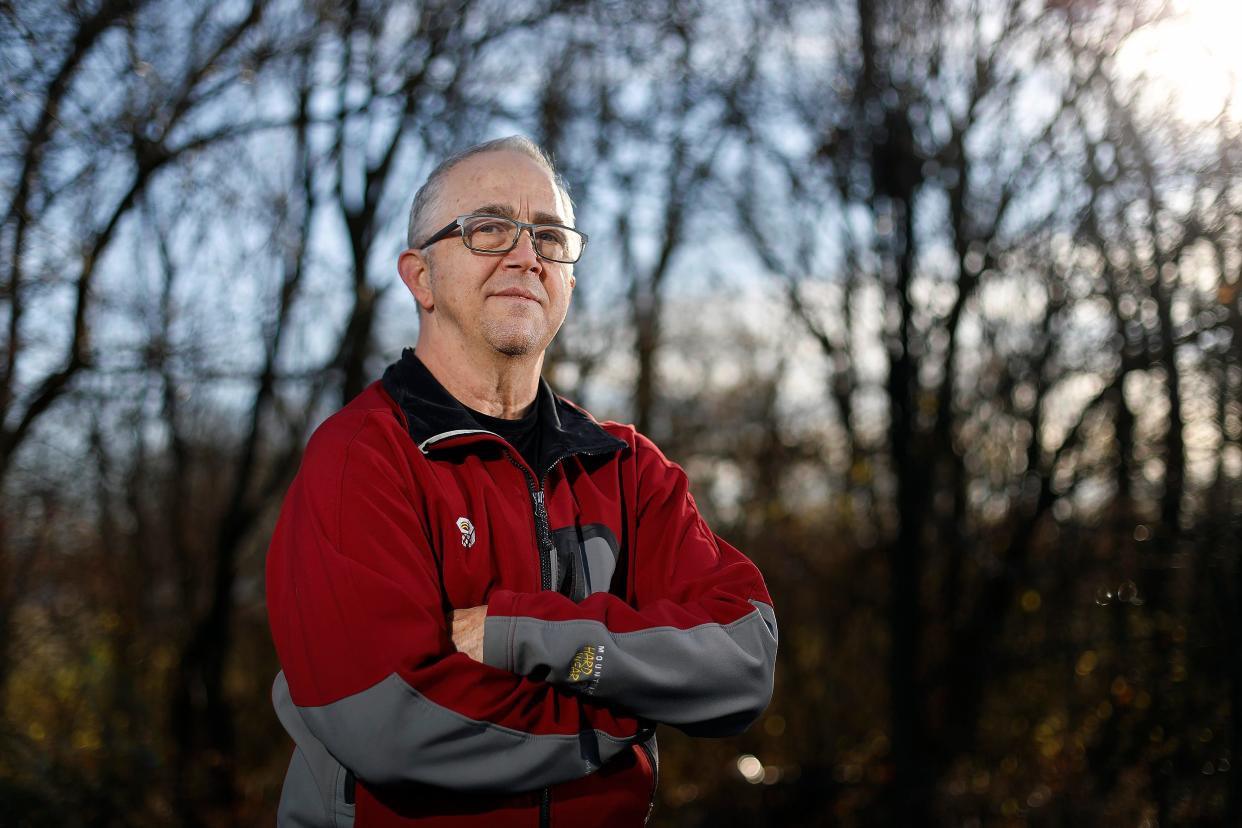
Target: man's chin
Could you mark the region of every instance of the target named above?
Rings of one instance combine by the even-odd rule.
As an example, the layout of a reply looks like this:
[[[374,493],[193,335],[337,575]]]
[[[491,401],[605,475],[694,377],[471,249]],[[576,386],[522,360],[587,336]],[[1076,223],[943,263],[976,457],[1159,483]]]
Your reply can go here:
[[[527,356],[534,352],[535,348],[522,344],[515,343],[513,344],[504,344],[496,346],[497,352],[509,357],[520,357]]]
[[[542,342],[538,336],[529,331],[506,331],[504,332],[496,332],[492,335],[487,337],[489,344],[499,353],[511,357],[519,357],[535,355],[541,351]]]

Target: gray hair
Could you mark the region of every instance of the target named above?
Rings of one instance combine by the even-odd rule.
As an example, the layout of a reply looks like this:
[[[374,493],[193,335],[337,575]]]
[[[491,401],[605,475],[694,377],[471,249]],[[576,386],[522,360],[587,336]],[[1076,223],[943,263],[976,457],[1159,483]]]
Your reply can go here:
[[[565,180],[555,167],[548,153],[532,140],[522,135],[512,135],[478,144],[449,156],[436,166],[414,196],[407,228],[407,246],[413,248],[418,241],[434,231],[426,226],[430,220],[442,191],[445,178],[452,169],[470,158],[490,152],[505,151],[517,152],[529,157],[549,172],[565,200],[569,215],[567,219],[573,223],[573,205]]]

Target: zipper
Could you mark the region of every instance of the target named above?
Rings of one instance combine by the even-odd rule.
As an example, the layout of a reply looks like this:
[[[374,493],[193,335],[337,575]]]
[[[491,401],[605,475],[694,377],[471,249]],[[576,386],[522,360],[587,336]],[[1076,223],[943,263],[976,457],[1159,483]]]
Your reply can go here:
[[[546,787],[542,789],[540,799],[540,811],[539,822],[540,828],[550,828],[550,821],[551,817],[550,808],[550,788]]]
[[[552,557],[556,554],[549,527],[543,489],[537,485],[533,474],[505,448],[505,455],[509,462],[521,471],[527,484],[536,528],[536,538],[539,551],[539,559],[541,590],[553,590],[553,570]]]
[[[648,746],[646,742],[642,742],[637,745],[647,757],[649,763],[652,769],[653,777],[652,789],[647,814],[644,821],[644,825],[649,821],[654,811],[659,781],[659,764],[658,755]]]

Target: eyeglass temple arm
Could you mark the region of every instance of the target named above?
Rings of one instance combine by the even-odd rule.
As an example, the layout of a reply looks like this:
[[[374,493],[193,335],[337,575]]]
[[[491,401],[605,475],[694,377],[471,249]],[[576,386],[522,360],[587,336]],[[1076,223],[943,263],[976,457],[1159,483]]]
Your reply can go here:
[[[429,238],[421,244],[414,245],[412,249],[424,249],[432,244],[449,237],[453,232],[459,228],[459,222],[457,218],[435,233]]]

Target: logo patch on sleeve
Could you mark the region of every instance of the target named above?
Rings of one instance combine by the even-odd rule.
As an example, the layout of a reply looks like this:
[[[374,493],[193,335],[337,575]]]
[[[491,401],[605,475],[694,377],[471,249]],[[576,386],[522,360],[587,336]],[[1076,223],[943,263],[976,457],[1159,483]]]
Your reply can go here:
[[[605,649],[604,645],[586,645],[576,653],[570,667],[569,674],[569,679],[574,682],[583,682],[587,684],[584,692],[590,694],[594,692],[602,673]]]
[[[461,533],[461,543],[464,548],[470,548],[476,543],[476,535],[475,528],[470,520],[465,517],[458,517],[455,524]]]

